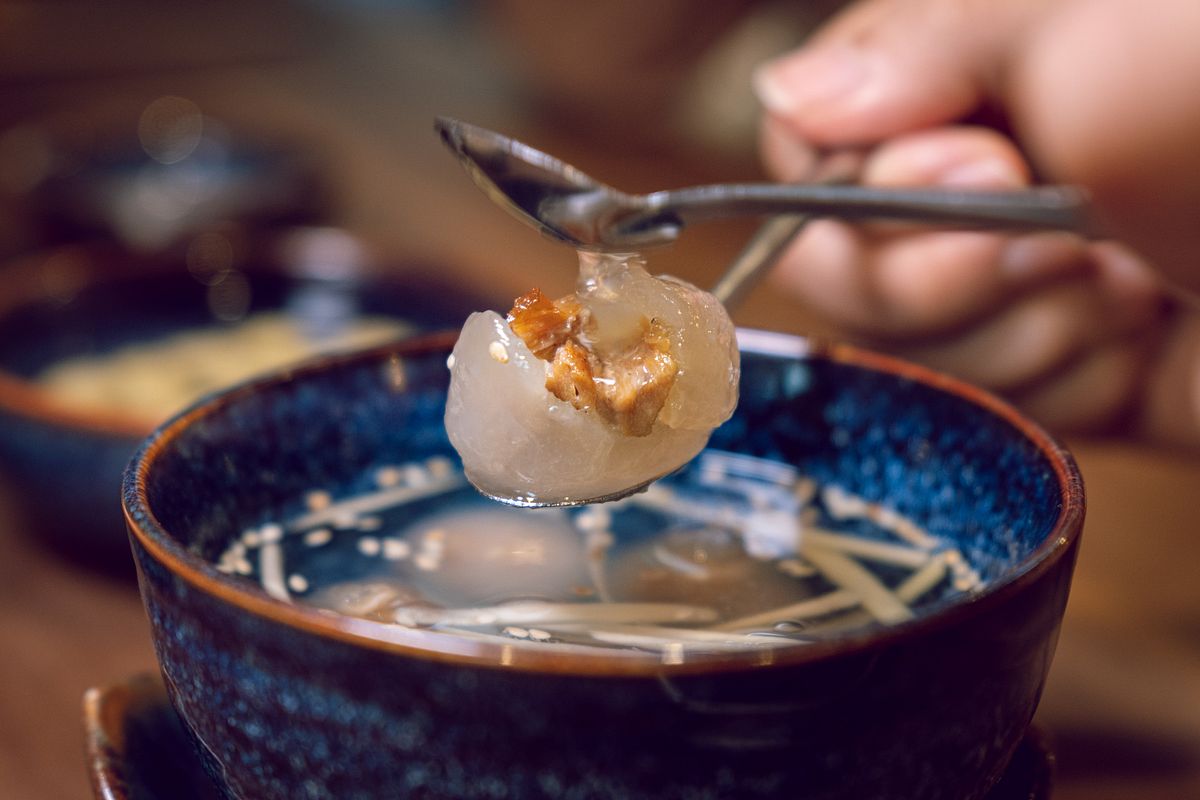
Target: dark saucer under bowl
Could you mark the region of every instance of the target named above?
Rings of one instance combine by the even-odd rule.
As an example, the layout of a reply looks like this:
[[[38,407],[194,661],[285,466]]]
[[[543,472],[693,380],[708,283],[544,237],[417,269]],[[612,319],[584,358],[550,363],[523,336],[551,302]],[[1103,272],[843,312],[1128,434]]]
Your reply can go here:
[[[118,684],[88,689],[83,698],[83,721],[86,739],[86,764],[94,797],[100,800],[215,800],[218,795],[195,754],[178,717],[170,705],[160,678],[143,673]]]
[[[220,800],[202,767],[157,675],[137,675],[117,684],[89,689],[83,700],[83,721],[86,738],[86,764],[95,800]],[[1045,735],[1038,728],[1031,728],[1017,749],[1002,778],[985,800],[1050,800],[1055,760]]]

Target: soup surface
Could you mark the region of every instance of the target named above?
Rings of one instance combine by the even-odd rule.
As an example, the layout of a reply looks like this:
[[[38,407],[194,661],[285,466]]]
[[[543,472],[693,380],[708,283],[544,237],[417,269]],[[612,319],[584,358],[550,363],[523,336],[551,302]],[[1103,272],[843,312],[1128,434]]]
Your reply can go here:
[[[304,497],[302,513],[245,530],[217,559],[217,569],[252,580],[279,600],[312,605],[331,613],[532,647],[587,648],[634,648],[659,654],[664,663],[682,663],[690,652],[801,645],[866,627],[905,622],[937,602],[982,588],[980,574],[953,548],[893,511],[830,486],[821,486],[785,464],[710,449],[675,475],[619,502],[571,509],[519,509],[484,500],[470,487],[456,463],[445,458],[379,467],[363,479],[368,488],[340,498],[316,486]]]

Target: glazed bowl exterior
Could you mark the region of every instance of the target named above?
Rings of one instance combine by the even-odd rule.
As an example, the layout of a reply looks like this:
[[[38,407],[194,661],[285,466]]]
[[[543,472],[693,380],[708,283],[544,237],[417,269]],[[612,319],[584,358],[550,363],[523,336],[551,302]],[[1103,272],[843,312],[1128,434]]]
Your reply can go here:
[[[584,655],[536,647],[513,647],[344,617],[281,601],[211,566],[224,541],[285,508],[313,486],[342,487],[376,464],[433,456],[454,458],[441,426],[451,337],[422,339],[333,359],[234,389],[178,415],[144,443],[126,472],[123,501],[141,588],[168,694],[218,789],[233,798],[786,798],[983,798],[1000,776],[1028,728],[1047,676],[1068,593],[1084,511],[1082,481],[1070,456],[1038,427],[990,395],[916,366],[849,348],[753,331],[742,333],[742,396],[736,415],[713,435],[712,447],[790,464],[817,480],[890,505],[983,564],[987,587],[967,597],[941,602],[912,621],[791,648],[703,654],[667,664],[655,653],[603,650]]]

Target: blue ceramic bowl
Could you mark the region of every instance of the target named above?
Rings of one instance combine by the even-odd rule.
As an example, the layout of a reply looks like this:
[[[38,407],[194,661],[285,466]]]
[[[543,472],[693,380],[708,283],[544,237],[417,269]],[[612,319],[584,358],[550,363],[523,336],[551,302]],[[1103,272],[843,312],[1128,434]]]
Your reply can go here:
[[[1085,507],[1081,479],[1069,455],[1036,426],[990,395],[920,368],[866,352],[749,331],[743,335],[743,392],[736,415],[712,437],[711,449],[784,467],[890,508],[961,551],[987,581],[983,589],[964,595],[935,593],[912,621],[884,627],[868,626],[805,645],[690,653],[673,658],[641,649],[582,651],[468,637],[354,619],[293,603],[212,565],[244,530],[299,513],[316,486],[336,499],[362,491],[363,476],[395,463],[455,464],[442,424],[449,338],[422,339],[330,360],[229,391],[178,415],[143,444],[126,473],[123,500],[142,591],[168,693],[210,775],[226,796],[240,798],[830,798],[983,798],[999,777],[1025,734],[1046,678],[1067,596]]]
[[[223,325],[212,287],[218,277],[211,265],[199,264],[188,240],[178,250],[154,255],[135,253],[113,244],[76,245],[44,251],[0,267],[0,473],[21,511],[26,528],[59,551],[88,564],[128,570],[128,551],[117,499],[123,469],[140,442],[167,416],[155,418],[123,411],[76,407],[65,403],[37,383],[37,374],[63,359],[104,353],[125,345],[150,342],[182,331]],[[208,230],[208,243],[221,236],[229,247],[227,269],[246,293],[246,314],[264,311],[302,316],[313,312],[394,317],[425,328],[440,329],[460,323],[478,301],[440,284],[432,268],[414,264],[387,271],[366,262],[347,235],[326,229],[291,229],[259,234],[233,230]]]

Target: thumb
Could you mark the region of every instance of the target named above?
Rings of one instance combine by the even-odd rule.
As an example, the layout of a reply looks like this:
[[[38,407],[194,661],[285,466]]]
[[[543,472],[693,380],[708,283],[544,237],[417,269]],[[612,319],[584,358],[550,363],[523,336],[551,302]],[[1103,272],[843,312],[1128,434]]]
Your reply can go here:
[[[809,45],[761,66],[755,74],[754,87],[765,109],[804,139],[816,145],[835,146],[867,144],[900,133],[957,120],[975,109],[1000,78],[1004,62],[1032,16],[1048,4],[1023,0],[980,2],[933,0],[869,0],[851,7],[817,34]]]

